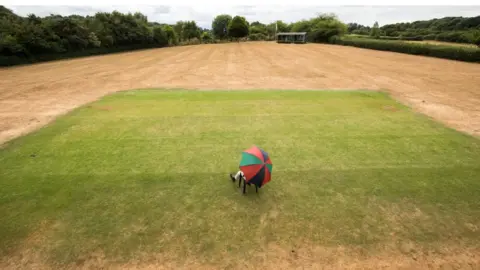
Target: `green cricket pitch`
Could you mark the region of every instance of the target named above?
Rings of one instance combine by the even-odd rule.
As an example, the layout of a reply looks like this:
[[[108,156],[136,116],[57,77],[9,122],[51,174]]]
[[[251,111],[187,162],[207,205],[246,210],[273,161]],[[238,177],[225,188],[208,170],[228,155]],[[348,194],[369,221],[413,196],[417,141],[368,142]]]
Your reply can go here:
[[[428,255],[449,258],[457,254],[474,254],[480,250],[480,140],[457,132],[416,113],[379,92],[356,91],[188,91],[138,90],[119,92],[77,109],[40,130],[12,141],[0,150],[0,266],[8,267],[21,266],[25,261],[47,266],[78,266],[102,262],[106,265],[153,262],[167,267],[190,266],[194,268],[274,268],[323,265],[334,267],[340,258],[346,267],[351,263],[374,265],[370,258],[395,263],[394,255],[409,263],[428,261]],[[255,144],[269,152],[273,164],[272,181],[255,193],[255,187],[248,187],[245,196],[227,175],[238,170],[241,151]],[[472,264],[480,261],[477,253],[476,258],[454,260]]]

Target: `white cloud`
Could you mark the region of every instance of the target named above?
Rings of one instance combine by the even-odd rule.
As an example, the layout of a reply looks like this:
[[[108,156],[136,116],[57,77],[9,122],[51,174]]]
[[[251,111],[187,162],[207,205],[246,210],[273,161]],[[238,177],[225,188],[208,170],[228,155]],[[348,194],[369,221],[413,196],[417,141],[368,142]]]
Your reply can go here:
[[[233,16],[238,15],[244,16],[249,21],[257,21],[268,23],[278,19],[287,22],[291,22],[310,18],[319,13],[335,13],[343,22],[355,22],[371,26],[376,20],[381,25],[390,23],[432,19],[448,16],[463,16],[468,17],[480,15],[480,6],[300,6],[278,5],[264,5],[230,6],[224,5],[218,6],[206,5],[202,6],[152,5],[94,6],[19,6],[11,5],[6,7],[11,9],[19,15],[35,14],[39,16],[46,16],[52,13],[64,15],[76,14],[81,15],[92,15],[96,12],[117,10],[121,12],[141,12],[147,16],[150,21],[156,21],[164,23],[174,23],[180,20],[195,20],[201,27],[210,28],[212,20],[216,15],[225,13]]]

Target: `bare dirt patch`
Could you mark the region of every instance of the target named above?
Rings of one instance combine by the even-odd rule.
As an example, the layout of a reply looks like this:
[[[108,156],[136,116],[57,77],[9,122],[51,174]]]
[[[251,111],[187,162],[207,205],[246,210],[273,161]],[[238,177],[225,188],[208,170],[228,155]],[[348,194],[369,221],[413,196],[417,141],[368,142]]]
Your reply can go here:
[[[6,263],[0,262],[2,269],[67,269],[373,269],[478,269],[480,265],[480,251],[473,249],[457,248],[453,245],[447,245],[438,252],[425,251],[416,248],[414,244],[409,243],[405,245],[406,252],[393,252],[389,249],[381,248],[373,252],[360,248],[355,248],[342,246],[332,247],[325,247],[305,244],[288,248],[272,244],[268,245],[264,251],[252,256],[246,257],[242,260],[225,260],[220,263],[205,263],[200,258],[190,257],[184,257],[180,258],[174,254],[161,254],[149,255],[127,263],[118,263],[109,259],[101,252],[97,252],[86,257],[86,259],[73,264],[57,266],[49,264],[41,253],[29,251],[13,257],[17,260],[10,260]],[[228,258],[231,254],[224,254],[224,258]]]
[[[175,47],[38,64],[27,66],[0,69],[0,144],[44,125],[56,117],[78,106],[95,100],[104,95],[120,90],[143,88],[233,89],[360,89],[387,90],[395,97],[418,110],[459,130],[480,136],[480,65],[447,60],[339,46],[314,44],[292,45],[263,42]]]
[[[51,243],[49,239],[54,233],[55,230],[62,226],[62,224],[44,220],[37,225],[37,229],[30,233],[20,245],[8,256],[0,257],[0,269],[47,269],[51,266],[47,263],[46,252]]]
[[[468,269],[480,269],[480,250],[477,245],[472,246],[466,245],[457,239],[453,239],[442,242],[433,242],[428,246],[392,234],[391,239],[372,246],[352,245],[336,245],[324,246],[316,244],[304,238],[275,242],[266,240],[262,233],[269,222],[274,222],[279,214],[278,208],[271,211],[261,216],[258,229],[259,249],[246,254],[233,253],[225,250],[219,255],[220,259],[210,261],[211,258],[188,252],[179,254],[174,245],[170,247],[171,252],[167,251],[162,253],[135,253],[135,258],[124,262],[123,258],[108,257],[102,250],[84,254],[71,263],[65,264],[51,264],[56,260],[49,260],[49,247],[55,245],[55,232],[62,229],[63,224],[56,222],[41,222],[33,232],[7,257],[0,258],[0,269],[104,269],[333,269]],[[397,224],[401,232],[401,226],[414,222],[418,223],[428,219],[428,215],[424,213],[411,202],[405,201],[400,204],[379,206],[380,211],[387,217],[387,223]],[[143,219],[125,228],[125,233],[144,231]],[[183,238],[175,239],[178,245],[183,245]],[[479,229],[476,224],[467,224],[474,230]],[[171,239],[172,235],[167,233],[161,237]],[[372,200],[371,204],[378,204],[377,200]]]

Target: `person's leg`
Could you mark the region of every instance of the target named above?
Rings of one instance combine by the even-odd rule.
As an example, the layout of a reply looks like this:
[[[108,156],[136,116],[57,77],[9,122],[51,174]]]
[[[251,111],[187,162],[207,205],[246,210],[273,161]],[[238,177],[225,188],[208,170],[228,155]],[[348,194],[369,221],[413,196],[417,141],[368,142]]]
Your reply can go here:
[[[235,176],[235,179],[239,181],[239,188],[241,185],[242,180],[244,180],[243,177],[243,173],[240,171],[239,170]]]
[[[242,174],[242,172],[240,171],[238,171],[235,176],[236,181],[237,180],[241,180]]]

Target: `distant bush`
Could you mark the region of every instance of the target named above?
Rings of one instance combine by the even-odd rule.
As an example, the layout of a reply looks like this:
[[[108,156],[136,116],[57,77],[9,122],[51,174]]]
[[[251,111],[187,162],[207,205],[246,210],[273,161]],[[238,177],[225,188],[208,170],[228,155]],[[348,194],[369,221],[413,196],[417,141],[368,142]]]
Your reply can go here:
[[[400,40],[400,37],[385,36],[380,36],[379,40],[380,39],[385,40]]]
[[[349,35],[346,35],[346,37],[356,38],[363,39],[373,39],[390,40],[400,40],[400,37],[396,36],[380,36],[376,38],[368,35],[360,35],[353,34]]]
[[[342,22],[333,14],[321,14],[311,19],[307,20],[303,20],[293,23],[291,27],[291,32],[308,32],[306,37],[308,42],[323,43],[327,43],[331,37],[336,36],[341,36],[347,32],[347,25]]]
[[[436,40],[441,41],[448,42],[467,43],[473,43],[472,37],[471,37],[469,33],[455,32],[444,32],[446,33],[441,33],[437,35]]]
[[[335,16],[326,14],[318,17],[311,20],[312,22],[312,27],[311,32],[308,32],[307,39],[312,42],[323,43],[327,43],[332,37],[344,35],[347,31],[347,26],[342,22]]]
[[[330,42],[334,44],[379,50],[396,52],[417,55],[421,55],[433,57],[449,59],[470,62],[480,62],[480,49],[473,47],[452,46],[446,45],[432,45],[428,44],[412,43],[397,41],[381,40],[358,38],[351,38],[339,38],[331,39]]]
[[[195,37],[195,38],[190,39],[186,40],[183,41],[178,44],[181,46],[192,45],[196,45],[201,44],[201,40]]]
[[[261,33],[256,33],[254,34],[250,34],[249,36],[249,40],[254,41],[266,40],[267,38],[267,36]]]
[[[424,40],[423,36],[401,36],[400,35],[399,40],[414,41],[422,41]]]
[[[203,32],[201,36],[201,39],[202,43],[213,43],[213,37],[210,32]]]
[[[428,34],[422,37],[424,38],[422,39],[427,40],[436,40],[436,36],[438,35],[435,34]]]
[[[220,44],[229,43],[232,41],[225,39],[215,39],[211,42],[215,44]]]

